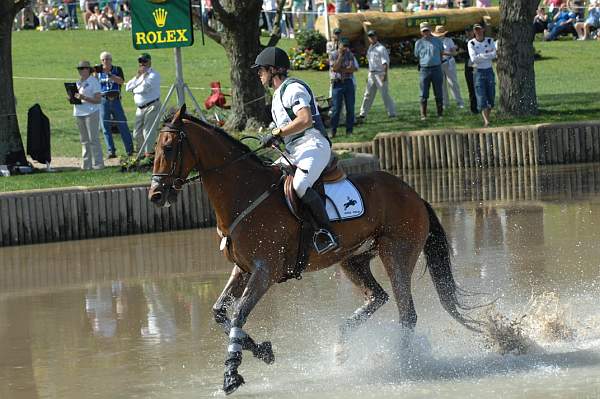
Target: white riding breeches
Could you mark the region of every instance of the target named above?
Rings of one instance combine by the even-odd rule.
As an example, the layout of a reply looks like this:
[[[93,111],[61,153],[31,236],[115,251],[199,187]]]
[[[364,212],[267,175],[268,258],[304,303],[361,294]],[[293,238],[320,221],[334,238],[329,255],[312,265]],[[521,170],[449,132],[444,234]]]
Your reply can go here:
[[[328,164],[331,158],[331,147],[327,139],[315,128],[310,128],[305,132],[303,136],[286,145],[290,161],[298,168],[295,173],[293,181],[293,187],[299,197],[302,198],[309,187],[312,187]],[[279,158],[275,163],[287,163],[283,158]]]

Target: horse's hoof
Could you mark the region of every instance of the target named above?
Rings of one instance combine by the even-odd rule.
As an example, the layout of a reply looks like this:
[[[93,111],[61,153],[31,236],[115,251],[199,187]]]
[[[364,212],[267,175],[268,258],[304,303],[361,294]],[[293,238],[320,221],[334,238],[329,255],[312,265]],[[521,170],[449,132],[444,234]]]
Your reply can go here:
[[[267,364],[271,364],[275,362],[275,357],[272,349],[272,345],[270,341],[265,341],[265,342],[258,344],[254,356],[262,360]]]
[[[232,393],[238,388],[245,383],[245,382],[242,376],[236,372],[225,372],[224,379],[223,390],[227,396]]]

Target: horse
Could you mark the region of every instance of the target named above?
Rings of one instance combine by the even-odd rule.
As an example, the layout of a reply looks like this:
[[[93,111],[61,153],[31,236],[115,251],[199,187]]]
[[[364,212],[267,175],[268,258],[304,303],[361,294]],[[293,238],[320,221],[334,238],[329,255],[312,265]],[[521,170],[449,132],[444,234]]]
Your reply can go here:
[[[216,323],[222,327],[229,338],[223,385],[224,392],[229,395],[245,382],[238,371],[244,349],[269,365],[275,360],[270,341],[257,343],[242,329],[252,310],[271,286],[282,279],[291,264],[296,261],[301,225],[288,209],[281,184],[281,169],[263,161],[247,146],[224,131],[185,113],[184,105],[162,127],[157,137],[152,179],[148,197],[158,207],[168,206],[177,200],[177,195],[193,170],[197,171],[216,214],[218,232],[221,237],[221,248],[234,266],[227,283],[212,309]],[[432,206],[398,177],[382,171],[349,176],[365,200],[365,212],[362,217],[333,223],[333,229],[339,240],[339,249],[320,255],[311,248],[305,272],[317,271],[338,264],[345,275],[364,295],[365,302],[339,328],[338,347],[343,354],[352,332],[362,325],[390,298],[375,279],[370,269],[370,261],[378,254],[390,280],[399,315],[399,323],[408,333],[413,331],[417,321],[411,290],[411,276],[421,252],[425,254],[426,264],[443,308],[457,321],[469,330],[481,332],[477,325],[482,324],[464,313],[471,308],[459,301],[462,292],[454,280],[450,258],[450,248],[444,230]],[[227,312],[232,308],[231,320]]]

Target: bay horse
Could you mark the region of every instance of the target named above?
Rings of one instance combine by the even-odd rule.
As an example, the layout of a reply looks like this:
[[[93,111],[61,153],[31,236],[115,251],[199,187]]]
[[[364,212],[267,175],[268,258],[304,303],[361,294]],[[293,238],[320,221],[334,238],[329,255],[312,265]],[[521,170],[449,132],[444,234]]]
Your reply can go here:
[[[222,239],[221,248],[234,264],[230,277],[212,310],[216,321],[230,338],[226,357],[223,390],[227,395],[233,392],[245,381],[238,372],[243,350],[251,351],[254,356],[269,364],[275,360],[270,342],[256,343],[242,328],[254,307],[274,283],[278,282],[296,260],[300,228],[300,224],[287,207],[280,181],[282,173],[278,167],[266,164],[245,145],[222,130],[185,114],[185,105],[161,128],[157,140],[149,198],[156,206],[168,206],[176,201],[178,192],[192,171],[197,171],[216,214],[218,232]],[[450,259],[450,250],[444,230],[432,207],[409,186],[397,177],[382,171],[352,175],[351,179],[363,197],[366,212],[360,218],[333,223],[333,229],[339,240],[339,249],[322,255],[310,250],[306,272],[316,271],[339,263],[344,274],[363,293],[365,301],[340,327],[339,342],[341,348],[348,341],[349,335],[373,315],[375,311],[388,301],[388,295],[375,279],[370,269],[370,260],[378,254],[389,278],[398,309],[400,325],[409,331],[414,329],[417,319],[411,291],[411,276],[421,251],[425,253],[427,267],[442,305],[453,318],[470,330],[479,331],[478,322],[460,312],[469,309],[458,300],[459,290],[453,277]],[[231,320],[228,316],[229,308],[233,308]]]

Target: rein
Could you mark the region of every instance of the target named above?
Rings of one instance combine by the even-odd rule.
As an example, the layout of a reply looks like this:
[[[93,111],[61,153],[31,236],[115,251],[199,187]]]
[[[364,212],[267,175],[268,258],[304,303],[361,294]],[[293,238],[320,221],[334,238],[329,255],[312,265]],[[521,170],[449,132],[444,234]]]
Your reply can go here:
[[[209,173],[224,169],[239,161],[244,159],[254,154],[262,148],[260,147],[243,154],[221,165],[200,171],[197,166],[201,163],[193,147],[189,141],[188,136],[184,130],[168,122],[164,124],[167,129],[162,129],[161,131],[166,132],[177,133],[178,136],[177,147],[176,161],[172,162],[170,173],[152,173],[152,180],[155,181],[159,180],[160,178],[169,177],[173,178],[173,188],[178,191],[182,189],[184,185],[200,179],[205,175]],[[181,175],[183,164],[182,160],[183,154],[183,144],[184,142],[188,144],[193,157],[194,163],[192,170],[198,171],[198,175],[185,179],[179,178],[174,178],[176,172],[177,164],[179,164],[179,171],[178,175]]]

